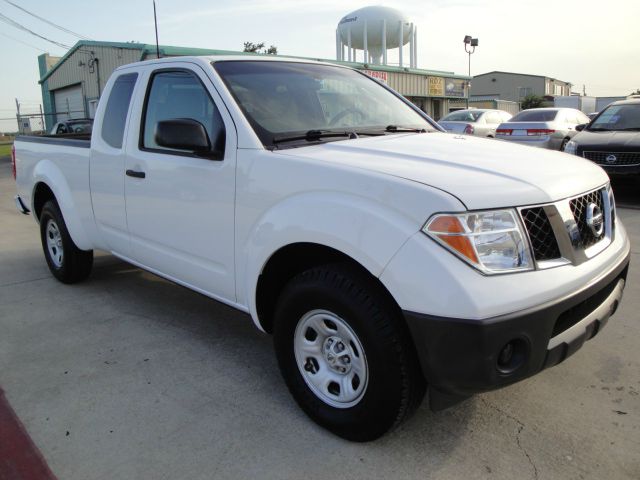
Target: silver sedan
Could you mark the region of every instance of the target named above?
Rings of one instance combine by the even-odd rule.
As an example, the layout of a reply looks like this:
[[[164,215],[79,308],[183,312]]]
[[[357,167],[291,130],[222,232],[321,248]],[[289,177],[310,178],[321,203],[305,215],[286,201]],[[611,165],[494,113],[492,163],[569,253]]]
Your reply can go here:
[[[536,147],[563,151],[567,143],[577,133],[575,126],[591,122],[583,112],[576,109],[566,108],[536,108],[522,111],[516,115],[508,122],[501,124],[496,131],[496,138]]]
[[[467,109],[460,110],[450,113],[438,121],[439,125],[449,132],[461,134],[467,134],[486,137],[494,137],[497,127],[502,123],[507,121],[511,118],[511,114],[502,110],[484,109]]]

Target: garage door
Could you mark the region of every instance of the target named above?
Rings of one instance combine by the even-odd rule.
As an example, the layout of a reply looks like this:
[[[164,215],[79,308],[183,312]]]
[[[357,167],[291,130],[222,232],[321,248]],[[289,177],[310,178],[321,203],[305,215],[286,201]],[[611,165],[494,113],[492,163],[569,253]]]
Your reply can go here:
[[[55,108],[58,122],[75,118],[84,118],[86,117],[84,104],[81,85],[70,87],[54,91]]]

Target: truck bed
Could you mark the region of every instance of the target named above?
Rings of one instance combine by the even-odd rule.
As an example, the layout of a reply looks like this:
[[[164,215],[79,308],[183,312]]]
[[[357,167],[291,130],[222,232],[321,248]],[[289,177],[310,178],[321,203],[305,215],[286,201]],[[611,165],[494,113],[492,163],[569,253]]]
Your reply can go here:
[[[54,145],[84,148],[90,148],[91,134],[63,134],[61,135],[23,135],[16,137],[16,141],[50,144]]]

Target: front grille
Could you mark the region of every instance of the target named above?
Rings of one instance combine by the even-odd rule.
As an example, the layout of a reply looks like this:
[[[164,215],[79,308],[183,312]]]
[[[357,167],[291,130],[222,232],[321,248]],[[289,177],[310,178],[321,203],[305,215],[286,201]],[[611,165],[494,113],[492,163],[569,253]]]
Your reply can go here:
[[[522,217],[532,245],[534,257],[536,261],[550,260],[560,258],[561,256],[554,232],[543,207],[524,208],[521,212]]]
[[[598,164],[606,166],[633,166],[640,165],[640,152],[615,152],[593,151],[583,151],[583,157]]]
[[[571,211],[579,231],[578,248],[585,249],[605,238],[604,234],[598,237],[595,236],[586,222],[586,218],[587,206],[591,203],[595,203],[604,215],[603,198],[603,190],[598,190],[573,199],[569,202]]]

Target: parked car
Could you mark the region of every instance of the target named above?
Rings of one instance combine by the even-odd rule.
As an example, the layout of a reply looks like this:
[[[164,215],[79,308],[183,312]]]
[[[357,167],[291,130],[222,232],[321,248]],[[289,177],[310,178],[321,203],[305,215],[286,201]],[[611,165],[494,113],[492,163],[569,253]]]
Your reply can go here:
[[[67,120],[56,123],[51,130],[51,135],[76,134],[87,134],[91,133],[93,123],[93,119],[70,119],[72,120]]]
[[[592,120],[589,124],[578,125],[577,129],[579,133],[565,146],[565,153],[575,154],[597,163],[609,173],[614,174],[640,174],[640,99],[633,99],[614,102],[605,108],[596,119]]]
[[[569,108],[536,108],[519,112],[508,122],[501,124],[496,131],[496,138],[510,141],[530,146],[562,151],[570,139],[577,133],[575,127],[580,124],[588,123],[589,119],[584,113],[578,110]]]
[[[466,134],[487,137],[495,137],[496,130],[501,123],[509,121],[512,115],[505,111],[490,109],[465,109],[452,112],[447,115],[438,121],[439,125],[449,132],[461,134]]]
[[[621,300],[631,251],[625,228],[616,214],[608,176],[599,166],[578,157],[474,137],[447,134],[415,106],[388,87],[349,67],[294,59],[218,56],[155,59],[119,67],[109,78],[98,106],[92,140],[48,137],[17,137],[13,159],[17,188],[16,207],[38,220],[44,257],[53,276],[64,283],[80,282],[91,273],[94,250],[101,250],[247,313],[260,330],[273,334],[278,365],[293,397],[311,418],[339,436],[358,441],[373,440],[403,421],[420,404],[428,385],[430,407],[438,411],[479,392],[507,386],[563,361],[603,328]],[[22,286],[37,296],[38,282]],[[557,400],[550,392],[548,408]]]

